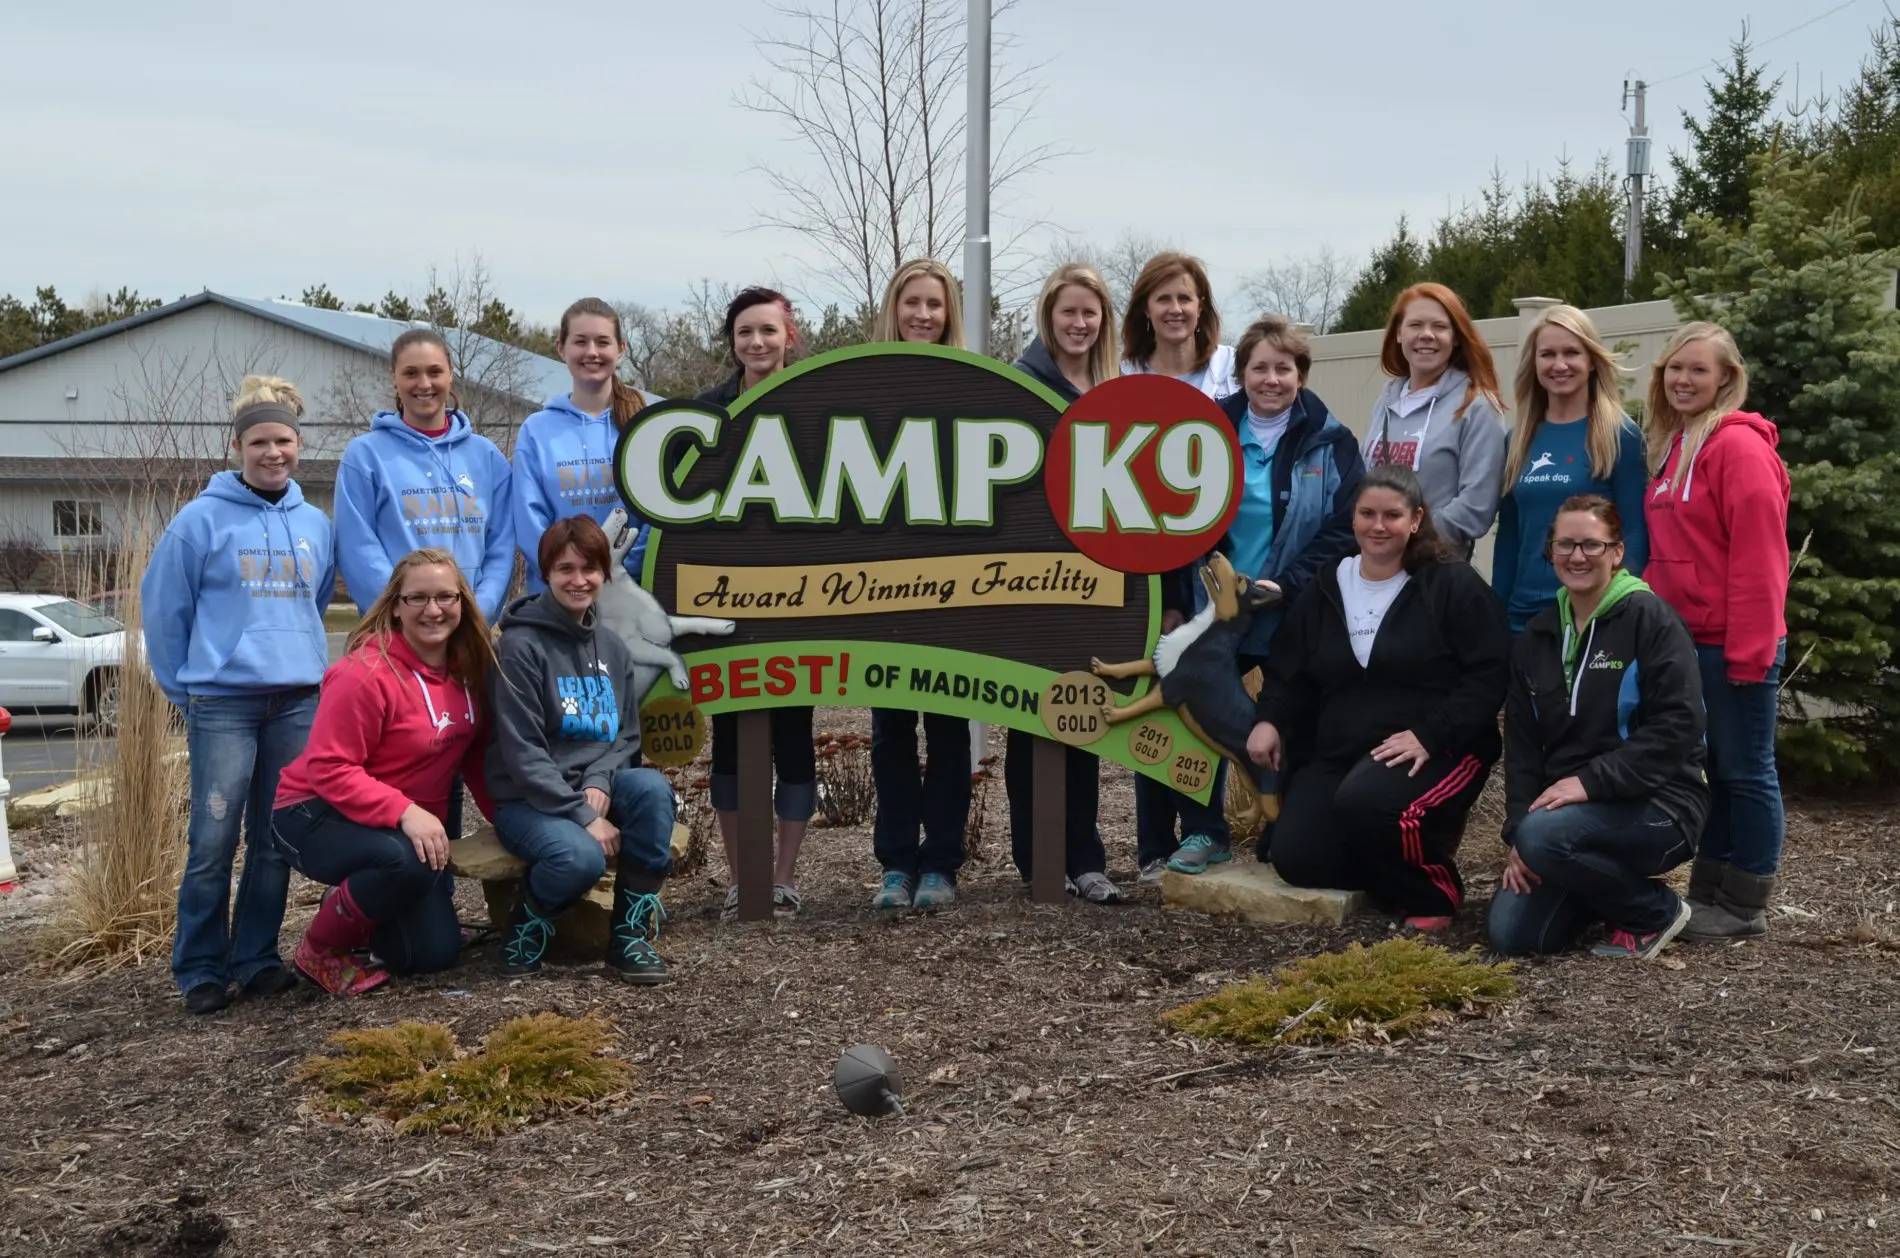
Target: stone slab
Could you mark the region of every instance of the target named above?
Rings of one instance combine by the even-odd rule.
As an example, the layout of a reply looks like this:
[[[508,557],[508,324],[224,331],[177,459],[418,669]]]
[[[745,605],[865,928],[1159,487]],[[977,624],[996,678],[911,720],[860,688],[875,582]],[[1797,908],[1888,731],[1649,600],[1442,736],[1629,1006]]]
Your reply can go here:
[[[103,805],[111,800],[112,786],[111,781],[101,775],[73,780],[26,794],[9,797],[6,803],[6,816],[9,827],[24,829],[42,825],[58,817],[68,817]]]
[[[1369,907],[1369,901],[1364,892],[1294,887],[1283,880],[1271,866],[1245,856],[1194,876],[1168,870],[1162,884],[1163,906],[1258,924],[1305,924],[1340,925],[1348,917]]]

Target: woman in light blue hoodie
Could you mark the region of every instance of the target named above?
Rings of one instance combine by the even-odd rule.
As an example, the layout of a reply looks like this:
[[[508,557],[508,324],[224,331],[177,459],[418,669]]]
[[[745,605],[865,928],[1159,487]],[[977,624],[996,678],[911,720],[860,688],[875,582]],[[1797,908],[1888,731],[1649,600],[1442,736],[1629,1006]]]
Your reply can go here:
[[[603,526],[610,512],[620,504],[611,460],[620,434],[637,411],[656,399],[622,380],[617,371],[628,346],[619,314],[602,299],[587,297],[576,301],[561,315],[556,350],[570,371],[573,386],[569,394],[551,397],[543,409],[525,419],[517,436],[513,461],[514,489],[513,532],[525,558],[527,591],[534,594],[546,588],[540,576],[538,556],[529,551],[557,519],[584,514]],[[643,575],[648,526],[630,518],[641,531],[623,564],[637,582]]]
[[[456,408],[448,343],[433,329],[420,328],[401,333],[390,348],[397,410],[376,413],[369,430],[349,442],[338,470],[335,504],[338,567],[361,614],[382,593],[397,562],[413,550],[432,546],[450,552],[475,593],[484,616],[491,619],[499,612],[512,577],[514,560],[512,471],[494,443],[475,432],[467,416]]]
[[[276,994],[295,984],[276,949],[288,888],[289,868],[272,839],[272,810],[280,773],[305,747],[328,657],[323,618],[335,585],[332,525],[319,509],[306,503],[296,482],[303,403],[295,386],[278,378],[247,376],[233,408],[234,445],[241,470],[220,472],[171,522],[154,550],[139,586],[146,651],[154,679],[186,716],[190,780],[187,864],[179,888],[173,971],[190,1013],[209,1014],[226,1006],[232,981],[252,996]],[[248,844],[232,918],[231,879],[241,827]]]

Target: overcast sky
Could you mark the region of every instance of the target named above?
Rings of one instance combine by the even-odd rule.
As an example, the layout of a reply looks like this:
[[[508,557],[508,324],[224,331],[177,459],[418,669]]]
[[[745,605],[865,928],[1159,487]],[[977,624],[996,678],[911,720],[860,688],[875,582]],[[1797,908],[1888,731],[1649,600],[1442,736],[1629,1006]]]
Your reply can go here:
[[[764,65],[751,36],[782,28],[765,0],[648,0],[555,7],[521,0],[336,0],[290,6],[239,0],[12,5],[0,27],[0,293],[52,282],[70,300],[124,284],[167,299],[207,287],[243,296],[293,295],[319,281],[350,301],[418,290],[427,267],[481,253],[507,301],[543,321],[579,294],[673,305],[693,281],[802,280],[798,240],[748,228],[766,191],[755,165],[806,160],[771,122],[737,107],[733,98]],[[1045,87],[1032,135],[1075,151],[1014,188],[1018,210],[1105,245],[1125,231],[1176,241],[1207,259],[1223,292],[1256,267],[1328,245],[1358,257],[1386,238],[1401,211],[1424,224],[1476,193],[1495,163],[1513,178],[1608,154],[1620,169],[1628,124],[1617,99],[1627,71],[1648,78],[1658,165],[1681,140],[1680,109],[1701,107],[1703,66],[1750,20],[1758,42],[1819,18],[1759,51],[1804,92],[1851,79],[1882,0],[1771,0],[1596,0],[1589,4],[1362,1],[1294,5],[1253,0],[1022,0],[1002,24]]]

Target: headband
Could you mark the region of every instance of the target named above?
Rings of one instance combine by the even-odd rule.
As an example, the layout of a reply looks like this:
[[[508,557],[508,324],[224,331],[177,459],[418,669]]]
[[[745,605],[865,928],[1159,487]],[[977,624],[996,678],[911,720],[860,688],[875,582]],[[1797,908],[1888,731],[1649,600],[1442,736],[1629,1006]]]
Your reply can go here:
[[[233,418],[234,438],[240,439],[249,428],[259,423],[272,422],[284,424],[295,432],[300,432],[300,418],[294,410],[285,404],[274,402],[257,402],[241,407]]]

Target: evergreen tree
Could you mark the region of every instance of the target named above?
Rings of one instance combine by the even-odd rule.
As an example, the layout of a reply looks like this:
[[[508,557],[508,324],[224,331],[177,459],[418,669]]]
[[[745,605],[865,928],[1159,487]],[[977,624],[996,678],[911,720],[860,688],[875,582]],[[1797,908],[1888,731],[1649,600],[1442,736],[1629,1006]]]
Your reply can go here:
[[[1406,216],[1401,215],[1393,238],[1374,252],[1342,306],[1336,326],[1341,332],[1384,327],[1392,303],[1405,288],[1426,278],[1424,251],[1419,241],[1411,234]]]
[[[1730,44],[1731,59],[1718,82],[1704,82],[1708,92],[1708,116],[1700,121],[1685,109],[1682,115],[1689,142],[1689,152],[1669,155],[1674,184],[1669,197],[1670,220],[1678,235],[1689,231],[1689,219],[1696,214],[1730,224],[1744,223],[1750,211],[1750,158],[1769,149],[1771,127],[1767,119],[1781,85],[1780,77],[1764,83],[1765,67],[1750,61],[1751,47],[1745,34]]]
[[[1777,422],[1791,477],[1790,540],[1799,556],[1788,597],[1789,648],[1781,752],[1791,770],[1836,781],[1890,773],[1900,765],[1900,545],[1900,314],[1886,304],[1900,252],[1875,250],[1865,217],[1852,202],[1821,215],[1814,210],[1825,174],[1783,150],[1756,159],[1756,185],[1745,226],[1710,218],[1693,219],[1699,261],[1662,287],[1686,318],[1714,320],[1733,334],[1752,378],[1747,406]]]
[[[344,305],[324,283],[304,288],[299,300],[305,306],[322,309],[339,311],[344,309]]]

